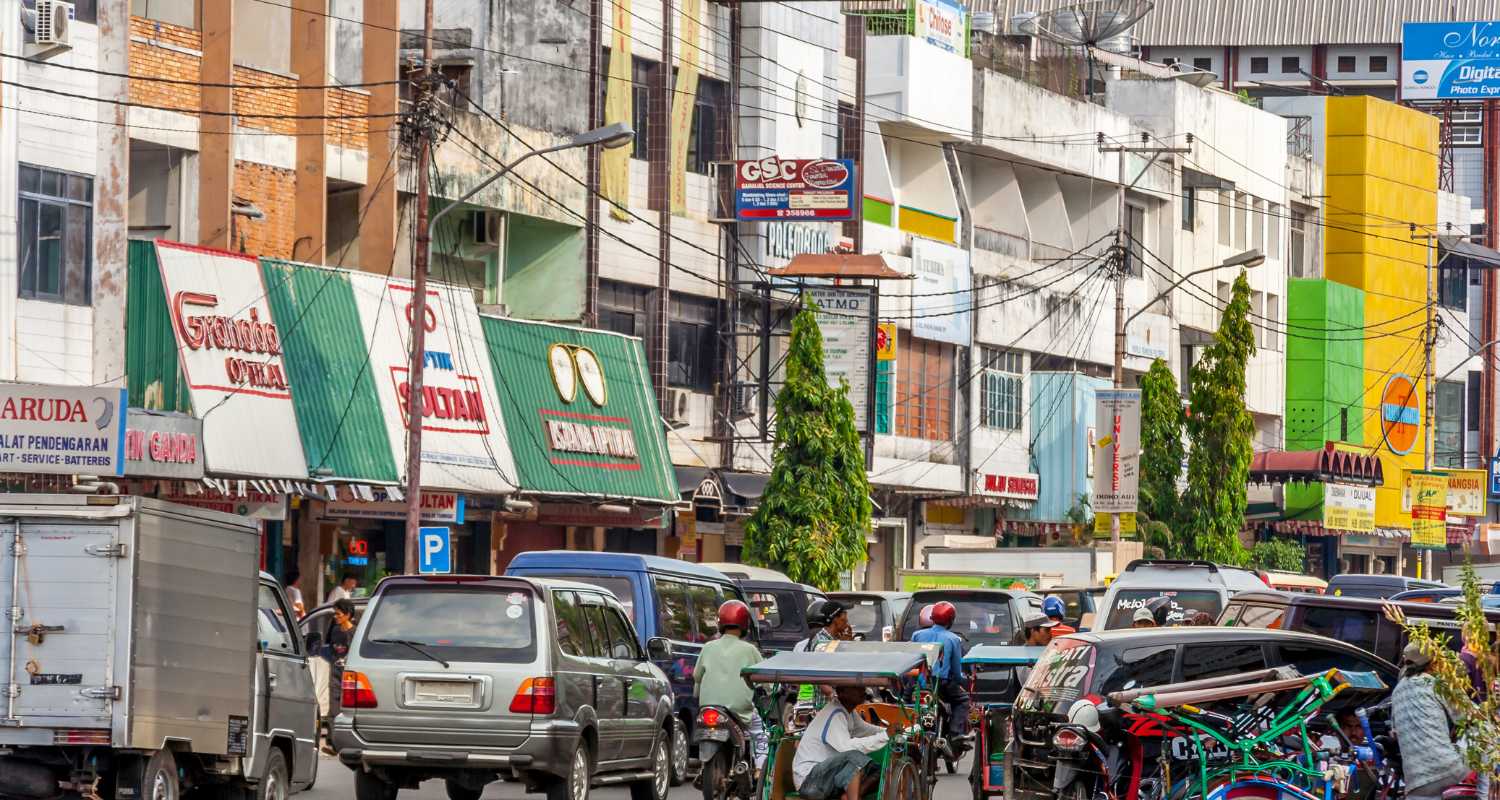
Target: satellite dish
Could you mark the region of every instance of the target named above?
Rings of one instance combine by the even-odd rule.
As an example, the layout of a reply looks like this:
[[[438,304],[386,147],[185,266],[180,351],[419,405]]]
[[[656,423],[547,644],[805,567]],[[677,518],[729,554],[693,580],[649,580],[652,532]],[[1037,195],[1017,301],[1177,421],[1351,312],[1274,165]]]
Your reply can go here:
[[[1172,66],[1174,73],[1171,77],[1175,79],[1199,88],[1205,88],[1218,82],[1219,78],[1217,73],[1207,70],[1198,69],[1182,62],[1178,62]]]
[[[1087,92],[1089,100],[1093,101],[1094,48],[1117,53],[1128,53],[1132,48],[1129,30],[1155,6],[1153,0],[1085,0],[1078,3],[1040,14],[1025,22],[1025,28],[1036,35],[1067,47],[1082,47],[1085,51],[1089,69]]]

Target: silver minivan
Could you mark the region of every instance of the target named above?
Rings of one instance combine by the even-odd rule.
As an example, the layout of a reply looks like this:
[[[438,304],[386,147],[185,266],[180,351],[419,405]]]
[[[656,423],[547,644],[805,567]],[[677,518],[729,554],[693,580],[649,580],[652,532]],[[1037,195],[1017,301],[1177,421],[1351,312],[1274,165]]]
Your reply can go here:
[[[596,586],[559,580],[482,576],[402,576],[381,581],[361,619],[344,668],[342,710],[333,723],[332,741],[341,762],[355,771],[356,800],[394,800],[399,790],[429,779],[444,779],[450,800],[478,800],[486,784],[505,777],[522,782],[529,791],[544,791],[550,800],[585,800],[591,786],[629,784],[633,800],[665,800],[670,776],[668,725],[673,699],[667,678],[640,647],[629,616],[611,593]],[[669,650],[666,641],[652,639],[648,647],[658,659]]]

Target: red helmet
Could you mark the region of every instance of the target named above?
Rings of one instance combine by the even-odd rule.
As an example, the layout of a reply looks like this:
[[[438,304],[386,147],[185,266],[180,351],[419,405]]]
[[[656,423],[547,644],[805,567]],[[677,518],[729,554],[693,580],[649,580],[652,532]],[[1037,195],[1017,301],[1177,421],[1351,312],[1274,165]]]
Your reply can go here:
[[[728,627],[734,627],[744,631],[750,627],[751,617],[750,609],[744,602],[737,600],[730,600],[723,603],[718,610],[718,625],[721,630]]]
[[[931,614],[931,618],[934,624],[948,628],[952,626],[956,618],[956,608],[952,603],[945,601],[941,601],[933,605]]]
[[[918,619],[920,627],[924,629],[931,627],[933,623],[932,614],[934,607],[931,603],[921,608],[919,614]]]

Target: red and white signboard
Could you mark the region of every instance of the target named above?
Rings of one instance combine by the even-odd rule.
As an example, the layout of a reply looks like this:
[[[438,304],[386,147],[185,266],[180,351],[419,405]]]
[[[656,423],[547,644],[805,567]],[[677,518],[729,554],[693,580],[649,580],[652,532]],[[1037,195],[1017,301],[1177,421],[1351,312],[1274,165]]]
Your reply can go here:
[[[1035,474],[988,474],[980,473],[976,482],[977,493],[984,496],[1029,501],[1036,501],[1039,496],[1039,476]]]
[[[424,487],[478,493],[502,493],[514,490],[515,468],[507,440],[489,354],[472,292],[452,286],[428,282],[424,322],[425,327],[422,416],[423,431],[421,483]],[[370,368],[381,401],[392,453],[406,453],[410,393],[409,336],[415,290],[409,281],[359,273],[350,276],[371,359]]]
[[[256,259],[227,252],[157,240],[156,247],[161,276],[178,345],[179,361],[190,390],[194,414],[202,419],[206,470],[220,476],[307,478],[307,469],[282,352],[281,333],[273,320],[260,268]]]

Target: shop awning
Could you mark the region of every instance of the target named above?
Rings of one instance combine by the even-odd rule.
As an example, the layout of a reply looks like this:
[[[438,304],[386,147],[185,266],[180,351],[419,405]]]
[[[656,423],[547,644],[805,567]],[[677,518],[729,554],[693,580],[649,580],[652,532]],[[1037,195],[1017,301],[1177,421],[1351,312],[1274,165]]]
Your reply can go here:
[[[1354,536],[1365,536],[1384,539],[1409,539],[1409,531],[1385,528],[1377,528],[1372,531],[1356,531],[1326,528],[1320,520],[1276,520],[1256,523],[1253,527],[1291,536],[1333,537]]]
[[[516,478],[523,493],[544,496],[584,498],[592,500],[631,500],[660,506],[682,501],[680,475],[674,471],[642,344],[638,338],[597,330],[487,316],[482,317],[483,334],[499,385],[503,415],[514,457]]]
[[[728,492],[734,497],[737,505],[744,507],[752,507],[758,504],[766,489],[770,476],[766,474],[720,470],[719,476]]]
[[[1254,483],[1285,483],[1290,481],[1319,482],[1333,481],[1377,486],[1383,484],[1383,471],[1380,460],[1377,456],[1335,449],[1331,446],[1319,450],[1299,451],[1258,451],[1252,456],[1249,478]]]

